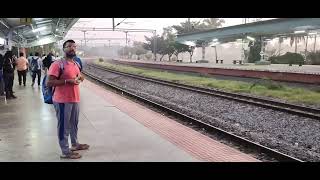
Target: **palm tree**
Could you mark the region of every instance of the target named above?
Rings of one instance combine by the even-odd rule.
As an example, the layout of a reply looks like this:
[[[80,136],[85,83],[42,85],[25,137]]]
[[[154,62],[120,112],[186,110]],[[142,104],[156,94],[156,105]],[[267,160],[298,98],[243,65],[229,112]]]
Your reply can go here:
[[[204,18],[203,23],[205,26],[205,28],[212,29],[214,29],[222,26],[223,23],[225,23],[224,19],[214,18],[207,18],[209,19],[205,19]]]

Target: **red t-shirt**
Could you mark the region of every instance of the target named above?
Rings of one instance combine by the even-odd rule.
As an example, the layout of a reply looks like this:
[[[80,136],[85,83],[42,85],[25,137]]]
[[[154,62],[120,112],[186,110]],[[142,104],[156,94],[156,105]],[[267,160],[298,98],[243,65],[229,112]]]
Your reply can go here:
[[[56,86],[53,98],[53,101],[58,103],[79,102],[80,102],[80,94],[79,85],[70,84],[66,84],[61,86]],[[54,76],[58,78],[59,77],[60,69],[60,63],[64,63],[64,71],[63,69],[61,76],[60,74],[60,79],[75,79],[79,74],[80,76],[80,71],[78,65],[74,62],[72,62],[64,60],[58,60],[51,64],[48,74]]]

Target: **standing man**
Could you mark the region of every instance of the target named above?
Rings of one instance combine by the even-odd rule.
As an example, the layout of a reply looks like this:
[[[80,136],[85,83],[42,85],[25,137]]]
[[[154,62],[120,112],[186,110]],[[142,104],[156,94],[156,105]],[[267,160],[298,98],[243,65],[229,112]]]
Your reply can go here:
[[[46,74],[50,67],[53,61],[53,54],[51,51],[42,61],[43,66],[45,70],[45,74]]]
[[[26,75],[28,67],[29,64],[27,59],[24,57],[24,53],[22,52],[20,52],[20,56],[17,60],[16,62],[18,75],[19,84],[21,87],[22,81],[22,76],[23,78],[23,83],[25,87],[26,85]]]
[[[15,63],[14,62],[12,51],[7,51],[4,56],[3,69],[3,76],[5,84],[5,88],[6,96],[7,99],[16,98],[16,97],[17,96],[13,95],[13,91],[12,89],[13,87]]]
[[[3,65],[4,59],[2,54],[0,54],[0,96],[4,96],[5,95],[4,90],[5,84],[4,86],[3,73]]]
[[[47,87],[55,87],[55,90],[53,98],[53,103],[56,111],[56,115],[58,120],[58,135],[59,143],[62,153],[61,158],[76,159],[81,158],[80,154],[73,151],[81,150],[85,150],[89,148],[89,145],[85,144],[80,144],[77,137],[79,116],[79,108],[80,96],[79,83],[85,79],[81,75],[78,63],[73,60],[76,55],[76,45],[74,40],[68,40],[63,43],[64,58],[63,58],[52,63],[49,69],[48,74],[49,77],[47,83]],[[69,135],[70,135],[72,147],[70,149],[68,141]],[[60,70],[63,65],[63,70]]]

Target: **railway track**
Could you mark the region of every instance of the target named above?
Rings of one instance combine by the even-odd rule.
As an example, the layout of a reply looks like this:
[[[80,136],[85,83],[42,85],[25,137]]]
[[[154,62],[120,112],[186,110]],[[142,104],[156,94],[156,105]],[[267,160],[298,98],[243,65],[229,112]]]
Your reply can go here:
[[[227,92],[219,90],[192,86],[168,81],[151,78],[147,78],[142,76],[117,71],[109,69],[96,65],[88,64],[88,66],[108,71],[114,73],[127,76],[134,78],[161,84],[193,91],[222,98],[250,104],[283,112],[285,112],[301,116],[315,119],[320,120],[320,109],[317,109],[305,106],[298,105],[276,101],[256,97],[235,93]]]
[[[87,76],[109,87],[126,95],[152,106],[178,118],[188,123],[192,123],[194,125],[198,127],[206,130],[207,132],[216,134],[225,139],[241,145],[257,152],[265,154],[269,157],[271,157],[276,160],[282,162],[304,162],[299,159],[280,152],[262,145],[226,131],[222,129],[203,122],[171,108],[162,105],[156,102],[154,102],[136,94],[132,93],[125,89],[112,83],[103,80],[96,76],[84,71],[83,73]],[[131,75],[126,73],[121,73],[111,70],[107,70],[110,72],[128,76],[135,77],[135,75]],[[108,69],[93,65],[87,65],[92,67],[97,68],[104,70]],[[154,79],[150,81],[155,81]],[[161,83],[166,83],[165,81]]]

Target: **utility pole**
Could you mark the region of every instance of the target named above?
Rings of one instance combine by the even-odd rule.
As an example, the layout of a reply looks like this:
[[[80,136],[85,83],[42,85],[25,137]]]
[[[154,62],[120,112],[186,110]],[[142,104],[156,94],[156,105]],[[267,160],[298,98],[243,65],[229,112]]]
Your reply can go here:
[[[126,47],[128,44],[127,37],[128,31],[125,31],[126,37]]]
[[[86,48],[86,35],[85,37],[86,31],[85,30],[81,31],[84,33],[84,41],[85,45],[84,45]]]
[[[316,52],[316,45],[317,33],[315,36],[314,46],[313,51]]]
[[[112,22],[113,32],[115,28],[114,19],[114,18],[112,18]]]

